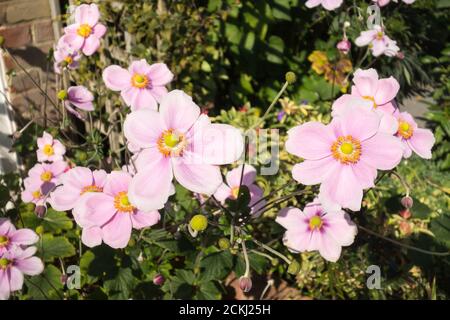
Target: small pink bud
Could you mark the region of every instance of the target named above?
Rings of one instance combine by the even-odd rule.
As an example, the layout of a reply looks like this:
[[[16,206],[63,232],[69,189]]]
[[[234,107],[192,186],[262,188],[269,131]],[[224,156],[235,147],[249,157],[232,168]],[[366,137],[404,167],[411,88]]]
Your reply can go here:
[[[401,233],[405,235],[408,235],[412,233],[412,229],[411,224],[405,221],[401,221],[399,226]]]
[[[60,277],[60,280],[63,285],[65,285],[67,283],[68,277],[66,274],[62,274]]]
[[[409,209],[404,209],[406,210],[402,210],[400,213],[401,217],[403,217],[405,219],[409,219],[411,217],[411,213]]]
[[[405,57],[404,53],[402,52],[398,52],[396,56],[398,59],[403,60]]]
[[[239,285],[242,291],[246,293],[250,291],[252,287],[252,282],[251,278],[245,276],[241,276],[239,280]]]
[[[165,280],[165,278],[160,274],[156,274],[153,279],[153,283],[158,286],[160,286],[164,284]]]
[[[351,48],[351,44],[349,40],[344,38],[344,39],[337,43],[336,48],[340,51],[345,54],[348,54]]]
[[[407,209],[408,209],[412,208],[413,204],[413,199],[411,197],[407,196],[406,196],[401,199],[401,204]]]
[[[47,212],[47,207],[45,206],[39,205],[37,206],[36,206],[34,211],[36,215],[40,218],[44,218],[44,216],[45,216]]]

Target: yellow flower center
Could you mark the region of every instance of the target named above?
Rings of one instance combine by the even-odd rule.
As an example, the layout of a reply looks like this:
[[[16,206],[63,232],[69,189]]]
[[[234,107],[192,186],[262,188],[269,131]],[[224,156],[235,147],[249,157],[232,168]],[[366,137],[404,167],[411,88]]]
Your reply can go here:
[[[333,144],[331,148],[332,154],[335,159],[340,161],[343,164],[356,163],[359,161],[361,154],[361,145],[359,141],[350,135],[346,136],[340,136]]]
[[[64,61],[69,65],[73,63],[73,58],[70,56],[68,56],[64,58]]]
[[[231,196],[233,199],[237,199],[239,194],[239,188],[240,190],[239,186],[232,188],[231,191]]]
[[[148,86],[149,82],[149,80],[147,76],[141,74],[137,74],[137,73],[132,76],[132,80],[131,81],[133,86],[140,89],[145,88]]]
[[[315,215],[315,216],[312,217],[309,222],[309,226],[311,230],[318,229],[319,231],[323,224],[323,222],[320,216]]]
[[[42,197],[42,194],[40,190],[35,190],[37,191],[32,192],[32,195],[34,199],[38,199]]]
[[[379,31],[376,36],[376,37],[378,40],[382,40],[384,35],[384,33],[380,31]]]
[[[114,200],[114,204],[115,208],[119,211],[126,212],[132,212],[136,209],[135,208],[129,201],[128,196],[126,192],[120,192],[115,196]]]
[[[405,139],[409,139],[413,134],[413,128],[408,122],[400,120],[399,123],[397,134]]]
[[[92,32],[92,28],[87,24],[82,24],[77,30],[77,34],[85,38],[89,37]]]
[[[52,146],[48,144],[43,147],[43,153],[48,156],[50,156],[54,154],[54,150]]]
[[[52,172],[48,171],[46,171],[42,173],[40,177],[42,181],[47,182],[49,182],[53,177],[53,176]]]
[[[2,247],[6,246],[9,242],[9,241],[8,237],[4,236],[0,236],[0,247]]]
[[[0,261],[0,269],[6,269],[10,263],[10,260],[9,260],[5,258],[1,258]]]
[[[377,108],[377,103],[376,105],[374,97],[370,96],[363,96],[363,99],[371,101],[373,104],[373,108]]]
[[[81,195],[88,192],[102,192],[103,190],[103,188],[93,185],[89,185],[91,186],[87,186],[82,189],[80,195]]]
[[[184,135],[180,133],[175,132],[175,131],[171,129],[163,132],[157,143],[159,151],[165,156],[180,156],[187,145],[187,141]]]

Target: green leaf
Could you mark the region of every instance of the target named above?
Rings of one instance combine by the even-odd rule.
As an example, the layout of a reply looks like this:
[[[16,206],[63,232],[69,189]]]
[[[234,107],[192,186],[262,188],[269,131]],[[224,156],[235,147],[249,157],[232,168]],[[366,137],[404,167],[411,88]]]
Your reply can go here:
[[[24,225],[30,228],[35,228],[42,225],[45,231],[55,233],[59,233],[64,230],[69,230],[73,228],[73,223],[69,217],[68,217],[66,212],[62,212],[56,211],[51,208],[49,208],[44,218],[37,217],[35,213],[30,211],[22,213],[22,218],[24,222]]]
[[[417,199],[413,197],[413,206],[410,210],[413,218],[419,218],[424,219],[428,217],[432,211],[429,207],[421,202]]]
[[[196,299],[201,300],[220,300],[221,298],[221,293],[214,282],[213,281],[209,281],[201,284],[197,293],[195,296]]]
[[[443,244],[448,248],[450,248],[450,216],[447,214],[443,214],[443,215],[437,218],[432,220],[430,225],[430,229],[433,233],[435,235],[436,241]]]
[[[28,294],[34,299],[41,300],[46,299],[50,299],[54,300],[58,299],[62,299],[63,295],[62,291],[63,285],[61,281],[61,277],[62,273],[58,268],[52,265],[47,265],[44,270],[42,274],[29,278],[25,278],[25,283],[28,289]]]
[[[137,279],[134,277],[130,268],[119,268],[117,275],[112,279],[104,281],[104,287],[108,293],[110,299],[129,299],[131,294],[132,290],[137,283]]]
[[[200,281],[205,282],[209,281],[213,279],[221,279],[227,276],[231,270],[233,263],[233,258],[230,252],[228,250],[224,251],[221,251],[210,254],[203,258],[200,265],[202,268],[200,279]]]
[[[39,250],[39,254],[43,260],[48,261],[52,261],[56,258],[64,258],[73,256],[76,252],[74,246],[69,242],[67,238],[61,236],[55,237],[50,234],[44,234],[41,241],[41,245],[38,246]]]
[[[267,60],[270,62],[277,64],[281,64],[283,63],[283,59],[284,43],[283,39],[277,36],[270,36],[268,46],[269,44],[269,47],[266,53]]]

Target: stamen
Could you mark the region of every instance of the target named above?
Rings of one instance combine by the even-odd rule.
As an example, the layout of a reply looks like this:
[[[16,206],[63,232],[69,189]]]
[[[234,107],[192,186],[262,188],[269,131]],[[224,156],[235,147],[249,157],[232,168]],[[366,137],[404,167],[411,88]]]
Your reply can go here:
[[[397,134],[399,136],[400,136],[405,139],[410,139],[413,134],[413,126],[407,122],[402,120],[401,120],[397,123],[399,123]]]
[[[346,136],[340,136],[333,144],[331,148],[332,154],[335,159],[339,161],[343,164],[357,163],[359,161],[361,154],[361,145],[359,141],[350,135]]]
[[[0,258],[0,269],[1,269],[5,270],[9,265],[11,262],[11,261],[5,258]]]
[[[42,196],[42,194],[40,190],[37,190],[33,192],[32,191],[32,195],[34,199],[40,199]]]
[[[311,230],[317,229],[319,231],[323,224],[323,222],[320,216],[316,215],[312,217],[309,222],[309,226]]]
[[[77,34],[85,38],[89,37],[92,32],[92,28],[87,24],[82,24],[77,30]]]
[[[377,103],[376,105],[374,97],[370,96],[363,96],[363,99],[367,100],[372,101],[373,105],[373,108],[377,108]]]
[[[54,150],[52,146],[48,144],[43,147],[43,153],[48,156],[52,156],[54,154]]]
[[[0,247],[5,247],[9,242],[9,238],[5,236],[0,236]]]
[[[53,177],[53,176],[52,172],[48,171],[46,171],[42,173],[40,177],[42,181],[47,182],[49,182]]]
[[[157,145],[159,150],[164,156],[168,157],[169,156],[174,157],[181,156],[188,143],[184,135],[180,133],[178,133],[172,129],[171,129],[163,132],[163,133],[159,139]]]
[[[82,189],[80,195],[81,195],[88,192],[102,192],[103,190],[104,189],[95,185],[89,185],[91,186],[87,186]]]
[[[133,212],[135,209],[135,207],[130,203],[126,192],[120,192],[115,196],[114,200],[114,204],[115,208],[119,211],[126,212]]]
[[[142,74],[137,74],[137,73],[132,76],[132,80],[131,81],[133,86],[140,89],[145,88],[149,85],[149,81],[148,77]]]

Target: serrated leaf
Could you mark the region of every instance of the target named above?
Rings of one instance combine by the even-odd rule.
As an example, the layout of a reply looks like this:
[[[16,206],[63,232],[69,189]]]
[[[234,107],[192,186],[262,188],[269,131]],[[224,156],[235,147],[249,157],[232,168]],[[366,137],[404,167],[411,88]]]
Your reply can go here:
[[[32,299],[43,300],[51,299],[54,300],[58,299],[62,299],[63,295],[62,291],[63,285],[61,281],[61,277],[62,273],[58,268],[52,265],[47,265],[44,270],[42,274],[29,278],[25,278],[25,283],[28,289],[28,295],[30,295]]]
[[[73,256],[76,253],[75,248],[65,237],[55,237],[50,234],[44,234],[38,247],[38,254],[43,260],[48,261],[52,261],[56,258],[64,258]]]
[[[203,282],[207,282],[213,279],[221,279],[227,276],[231,270],[233,263],[233,257],[229,251],[221,251],[219,252],[215,252],[206,256],[207,257],[203,258],[200,265],[202,268],[200,279]]]
[[[117,275],[112,279],[104,281],[104,287],[108,293],[110,299],[127,299],[130,297],[132,289],[133,289],[137,282],[137,279],[134,277],[130,268],[119,268]]]

